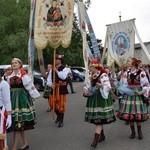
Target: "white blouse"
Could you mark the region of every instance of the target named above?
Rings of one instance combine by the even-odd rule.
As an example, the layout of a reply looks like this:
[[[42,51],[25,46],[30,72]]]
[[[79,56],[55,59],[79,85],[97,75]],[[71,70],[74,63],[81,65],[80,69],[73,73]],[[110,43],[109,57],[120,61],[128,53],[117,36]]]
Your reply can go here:
[[[0,107],[3,106],[5,107],[6,111],[11,111],[11,107],[10,94],[10,87],[8,83],[4,80],[3,79],[0,83]]]

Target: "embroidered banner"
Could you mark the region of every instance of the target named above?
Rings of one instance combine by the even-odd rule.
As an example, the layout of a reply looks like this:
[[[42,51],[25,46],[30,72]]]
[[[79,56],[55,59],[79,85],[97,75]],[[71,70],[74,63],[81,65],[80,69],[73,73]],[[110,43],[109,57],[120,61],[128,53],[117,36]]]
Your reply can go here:
[[[110,66],[112,65],[110,64],[114,61],[120,66],[126,64],[128,58],[134,56],[134,49],[135,37],[135,33],[133,27],[133,20],[128,20],[130,21],[125,21],[113,24],[111,24],[107,26],[108,32],[108,54],[107,65]]]
[[[29,75],[32,79],[33,80],[32,70],[34,65],[34,54],[35,50],[34,43],[34,28],[35,18],[35,14],[36,0],[31,0],[30,16],[29,27],[29,33],[28,48],[28,65],[29,63],[28,73]]]
[[[37,49],[43,49],[49,44],[51,47],[56,48],[60,46],[61,45],[65,48],[69,46],[71,42],[73,17],[74,5],[74,0],[37,0],[36,4],[35,23],[35,33],[34,35],[35,45]]]
[[[88,56],[89,56],[87,46],[87,40],[86,33],[87,35],[86,31],[85,18],[85,8],[82,0],[78,0],[78,8],[79,18],[80,28],[82,36],[83,44],[83,55],[84,63],[86,71],[85,76],[85,85],[89,85],[90,83],[89,84],[89,79],[88,64],[88,59],[89,61]]]
[[[99,61],[101,58],[100,50],[99,50],[97,41],[93,28],[90,20],[87,12],[85,8],[85,17],[88,29],[91,41],[93,49],[94,54],[94,58],[97,58]]]
[[[83,8],[85,9],[83,4],[81,4],[81,2],[80,2],[80,6],[79,6],[79,0],[78,0],[77,6],[78,6],[79,27],[82,35],[82,37],[84,33],[86,34],[85,32],[83,32],[84,30],[82,29],[82,24],[81,24],[81,13],[80,12],[82,10],[82,13],[83,13],[83,10],[82,10]],[[88,45],[87,40],[85,41],[86,42],[86,51],[84,51],[83,54],[84,52],[87,52],[87,56],[90,61],[92,58],[94,58],[93,54],[92,54],[91,49],[89,48],[89,45]],[[82,16],[82,21],[85,20],[85,17],[84,16]],[[82,14],[82,15],[84,15],[84,14]],[[85,46],[82,46],[85,47]],[[80,10],[81,9],[81,10]],[[85,44],[84,44],[85,45]],[[86,55],[86,54],[85,55]],[[85,62],[86,63],[86,62]]]

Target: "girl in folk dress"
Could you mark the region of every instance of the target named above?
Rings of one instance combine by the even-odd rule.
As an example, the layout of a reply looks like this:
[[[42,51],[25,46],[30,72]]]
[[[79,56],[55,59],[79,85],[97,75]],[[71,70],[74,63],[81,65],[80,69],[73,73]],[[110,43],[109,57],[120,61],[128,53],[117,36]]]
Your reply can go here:
[[[138,134],[138,139],[143,139],[143,137],[141,129],[141,122],[146,121],[148,118],[148,112],[147,107],[145,102],[144,104],[144,99],[143,93],[144,95],[144,90],[142,91],[143,86],[146,84],[148,84],[148,79],[147,79],[145,71],[138,69],[138,65],[142,62],[141,61],[136,59],[137,58],[130,58],[127,62],[130,69],[127,74],[127,76],[128,88],[132,89],[134,91],[134,95],[130,95],[126,93],[123,94],[123,97],[120,103],[120,107],[118,112],[116,116],[122,120],[129,121],[130,123],[131,132],[130,139],[134,139],[136,134],[134,125],[136,122]]]
[[[32,98],[36,98],[40,95],[33,84],[30,78],[27,74],[25,70],[22,69],[22,63],[20,59],[16,58],[14,58],[11,63],[13,71],[11,75],[9,76],[8,77],[8,81],[10,85],[11,89],[11,94],[12,114],[12,125],[10,129],[10,131],[14,131],[13,147],[12,150],[17,150],[17,146],[20,136],[19,138],[20,134],[23,142],[22,148],[21,146],[20,150],[25,150],[29,149],[29,147],[27,137],[25,131],[30,129],[34,129],[35,121],[35,109],[33,103]]]
[[[113,101],[110,93],[111,87],[107,73],[106,75],[106,70],[102,68],[97,60],[92,60],[90,65],[91,77],[91,87],[87,88],[85,86],[83,95],[88,97],[87,100],[85,114],[85,121],[96,125],[95,134],[94,139],[91,145],[91,147],[96,147],[98,142],[104,141],[105,140],[105,136],[103,130],[103,126],[104,124],[108,124],[115,121],[116,119],[114,115],[114,110]]]

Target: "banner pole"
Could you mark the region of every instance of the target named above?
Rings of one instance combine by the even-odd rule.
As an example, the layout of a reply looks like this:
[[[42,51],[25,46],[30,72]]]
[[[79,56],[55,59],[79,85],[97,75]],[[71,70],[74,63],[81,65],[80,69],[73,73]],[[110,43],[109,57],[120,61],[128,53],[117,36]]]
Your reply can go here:
[[[101,61],[102,66],[104,63],[105,56],[107,43],[107,38],[108,34],[107,36],[108,32],[108,28],[106,31],[105,40],[103,51]],[[107,53],[108,53],[108,52],[107,51]]]
[[[54,121],[55,111],[55,85],[56,87],[55,82],[55,69],[53,69],[53,87],[54,85],[53,92],[53,119]],[[54,52],[53,57],[54,55],[53,60],[53,68],[55,68],[56,64],[56,58],[55,60],[56,56],[56,48],[54,48]]]

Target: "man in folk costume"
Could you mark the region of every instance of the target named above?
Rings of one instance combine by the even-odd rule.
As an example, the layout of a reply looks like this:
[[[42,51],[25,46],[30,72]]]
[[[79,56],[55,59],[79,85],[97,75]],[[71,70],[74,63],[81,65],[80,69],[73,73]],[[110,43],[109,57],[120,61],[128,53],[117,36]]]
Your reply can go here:
[[[10,89],[9,85],[6,81],[2,79],[3,74],[4,76],[4,71],[0,71],[0,150],[6,150],[8,149],[6,135],[6,128],[9,128],[10,127],[12,122],[11,117],[11,108],[10,93]]]
[[[67,78],[69,71],[69,69],[62,65],[63,57],[62,55],[57,55],[56,58],[56,66],[53,70],[51,74],[50,73],[47,79],[47,85],[49,85],[53,90],[55,87],[55,94],[53,97],[53,91],[52,89],[49,101],[50,107],[54,109],[57,116],[55,123],[59,123],[58,126],[58,127],[62,127],[63,126],[64,114],[66,110],[66,94],[68,94],[67,85]],[[53,76],[55,70],[55,83],[53,80]],[[53,103],[55,104],[53,107]]]

